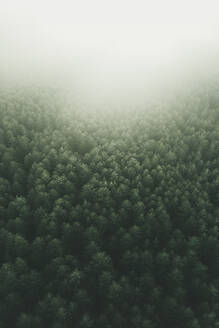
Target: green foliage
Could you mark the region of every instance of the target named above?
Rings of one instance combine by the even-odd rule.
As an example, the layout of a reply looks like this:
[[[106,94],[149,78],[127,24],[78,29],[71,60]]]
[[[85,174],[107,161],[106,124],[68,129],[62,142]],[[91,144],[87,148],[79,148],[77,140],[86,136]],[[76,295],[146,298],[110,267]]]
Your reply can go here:
[[[1,91],[0,102],[0,327],[36,328],[81,327],[114,328],[132,327],[141,328],[208,328],[219,327],[219,102],[216,86],[212,86],[206,99],[202,90],[166,103],[151,105],[151,109],[125,113],[81,112],[73,109],[63,110],[65,103],[51,92],[40,90]]]

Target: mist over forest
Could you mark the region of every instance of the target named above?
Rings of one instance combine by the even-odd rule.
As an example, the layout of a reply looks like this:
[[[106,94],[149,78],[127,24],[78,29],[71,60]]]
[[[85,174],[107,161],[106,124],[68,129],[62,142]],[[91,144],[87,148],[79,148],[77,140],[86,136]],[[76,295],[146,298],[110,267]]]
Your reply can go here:
[[[193,0],[181,2],[170,0],[125,1],[121,0],[104,1],[32,0],[8,1],[0,5],[0,37],[1,41],[0,64],[0,328],[219,328],[219,129],[218,2],[213,0],[203,1]]]

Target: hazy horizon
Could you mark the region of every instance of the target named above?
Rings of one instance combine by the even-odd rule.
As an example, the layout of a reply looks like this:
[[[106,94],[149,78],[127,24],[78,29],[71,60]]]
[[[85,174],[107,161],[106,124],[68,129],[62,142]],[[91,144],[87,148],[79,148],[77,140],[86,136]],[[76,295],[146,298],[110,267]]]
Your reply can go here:
[[[219,4],[215,1],[178,1],[168,0],[164,2],[160,1],[103,1],[95,0],[91,2],[85,1],[33,1],[21,0],[17,3],[10,0],[0,4],[0,25],[1,47],[0,62],[1,84],[29,84],[34,83],[55,85],[71,89],[79,98],[89,102],[108,102],[135,103],[151,94],[159,91],[188,85],[193,79],[197,80],[218,74],[218,58],[219,48],[218,39],[219,23],[217,15]]]

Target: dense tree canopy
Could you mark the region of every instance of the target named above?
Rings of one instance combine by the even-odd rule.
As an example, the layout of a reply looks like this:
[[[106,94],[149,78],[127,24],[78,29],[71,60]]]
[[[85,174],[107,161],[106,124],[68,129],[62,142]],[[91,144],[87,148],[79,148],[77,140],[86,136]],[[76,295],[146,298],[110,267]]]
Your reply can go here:
[[[39,89],[33,90],[0,91],[0,328],[66,327],[89,328],[210,328],[219,327],[219,95],[217,87],[212,87],[207,94],[202,89],[171,100],[151,104],[144,110],[120,112],[99,111],[95,112],[73,110],[52,91]]]

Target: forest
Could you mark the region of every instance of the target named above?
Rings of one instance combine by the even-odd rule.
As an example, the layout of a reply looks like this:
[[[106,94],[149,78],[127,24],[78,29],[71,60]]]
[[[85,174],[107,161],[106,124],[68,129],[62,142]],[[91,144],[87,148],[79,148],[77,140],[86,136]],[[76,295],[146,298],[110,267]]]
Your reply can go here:
[[[135,111],[105,110],[85,111],[63,99],[55,90],[43,88],[0,89],[0,328],[203,328],[219,328],[219,87],[215,83],[207,87],[201,86],[178,96],[149,103],[146,107]]]

